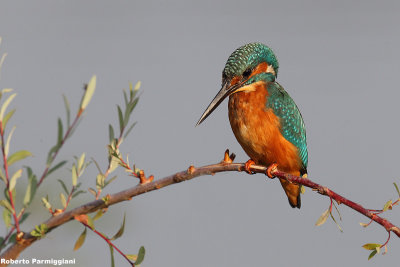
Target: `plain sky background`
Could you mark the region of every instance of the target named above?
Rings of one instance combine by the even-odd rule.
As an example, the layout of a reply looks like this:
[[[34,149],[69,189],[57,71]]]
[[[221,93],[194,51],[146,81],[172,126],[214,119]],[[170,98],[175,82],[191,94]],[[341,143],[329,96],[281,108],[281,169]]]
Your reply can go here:
[[[122,91],[131,82],[142,81],[141,98],[132,118],[139,122],[121,148],[123,155],[129,154],[130,160],[157,179],[185,169],[192,164],[198,166],[220,162],[226,147],[237,154],[237,162],[245,162],[248,158],[231,133],[225,101],[200,127],[194,127],[201,114],[220,88],[221,72],[230,53],[245,43],[257,41],[267,44],[274,50],[280,63],[278,80],[295,100],[306,122],[309,154],[309,178],[318,182],[371,209],[381,208],[387,200],[397,198],[392,182],[400,182],[399,166],[400,134],[399,118],[400,6],[398,1],[175,1],[131,0],[127,1],[0,1],[0,35],[3,39],[0,51],[9,53],[1,72],[0,88],[14,88],[18,94],[12,105],[18,109],[11,123],[17,126],[11,150],[28,149],[35,155],[23,163],[32,167],[37,174],[43,171],[47,151],[55,142],[57,117],[65,118],[62,97],[63,92],[69,99],[73,109],[77,109],[84,85],[94,73],[98,78],[96,92],[79,127],[60,154],[58,159],[68,159],[70,168],[73,156],[84,152],[98,161],[105,170],[107,163],[108,122],[117,125],[116,104],[123,104]],[[345,232],[340,233],[332,220],[317,228],[314,223],[329,204],[329,200],[309,190],[302,197],[302,209],[291,209],[277,180],[272,181],[261,175],[250,176],[244,173],[225,173],[199,178],[140,196],[110,209],[95,227],[111,236],[119,229],[125,211],[127,215],[125,235],[115,243],[126,253],[135,254],[142,244],[148,250],[143,266],[239,267],[249,266],[398,266],[400,242],[393,234],[387,255],[366,260],[369,252],[360,247],[367,242],[384,243],[387,237],[385,230],[375,224],[365,229],[358,224],[369,220],[344,206],[339,206],[343,219],[340,223]],[[77,266],[110,266],[109,246],[96,235],[89,233],[85,245],[77,252],[72,251],[75,241],[84,227],[75,222],[71,222],[49,234],[24,252],[20,258],[76,258]],[[51,176],[36,194],[38,198],[47,194],[54,205],[60,204],[58,196],[62,189],[56,180],[62,178],[70,185],[70,173],[61,171]],[[49,217],[37,200],[31,217],[21,228],[26,231]],[[135,185],[137,181],[118,171],[119,178],[105,192],[113,193]],[[91,165],[82,180],[84,188],[95,187],[96,167]],[[400,226],[400,206],[384,215]],[[71,202],[71,208],[92,199],[88,193]],[[26,178],[22,177],[18,189],[19,196],[23,197]],[[117,266],[128,266],[124,259],[115,253]]]

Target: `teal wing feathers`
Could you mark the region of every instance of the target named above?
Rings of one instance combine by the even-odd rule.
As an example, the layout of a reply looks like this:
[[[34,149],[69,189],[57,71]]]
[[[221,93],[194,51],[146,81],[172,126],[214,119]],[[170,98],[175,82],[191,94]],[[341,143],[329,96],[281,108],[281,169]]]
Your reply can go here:
[[[293,144],[298,148],[299,156],[301,160],[303,166],[302,174],[307,172],[308,159],[308,155],[306,139],[306,134],[305,125],[301,114],[297,106],[294,101],[278,82],[270,82],[267,87],[269,94],[268,99],[266,104],[268,108],[272,108],[275,114],[280,118],[281,128],[282,135],[289,141]]]

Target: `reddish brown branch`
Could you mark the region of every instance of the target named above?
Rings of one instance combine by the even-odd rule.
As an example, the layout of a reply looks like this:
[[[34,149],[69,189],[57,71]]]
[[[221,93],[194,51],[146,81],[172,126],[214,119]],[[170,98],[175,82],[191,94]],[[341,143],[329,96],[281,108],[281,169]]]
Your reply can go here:
[[[67,222],[74,219],[75,215],[88,214],[126,200],[130,200],[135,196],[188,180],[201,176],[208,175],[213,175],[218,172],[237,171],[241,172],[246,170],[245,163],[237,163],[221,162],[222,163],[197,168],[190,166],[187,170],[179,172],[161,179],[145,184],[141,184],[114,194],[107,197],[107,204],[102,200],[96,200],[85,204],[72,210],[60,214],[51,218],[44,222],[50,231]],[[374,221],[380,224],[389,232],[393,232],[400,237],[400,229],[385,219],[371,212],[355,202],[351,201],[327,188],[302,177],[295,176],[282,172],[276,169],[270,171],[274,176],[285,179],[291,182],[301,184],[307,187],[313,188],[321,194],[329,197],[333,199],[338,203],[344,204],[357,211]],[[38,239],[26,232],[19,242],[10,246],[0,257],[6,259],[16,259],[23,250]],[[256,173],[266,173],[268,167],[256,165],[251,165],[250,170]]]

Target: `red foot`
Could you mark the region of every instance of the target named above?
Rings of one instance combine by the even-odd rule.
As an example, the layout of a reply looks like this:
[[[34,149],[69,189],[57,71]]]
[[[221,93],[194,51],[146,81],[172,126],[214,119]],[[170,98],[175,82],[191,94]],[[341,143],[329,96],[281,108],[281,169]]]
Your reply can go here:
[[[249,159],[245,164],[245,171],[249,174],[253,174],[255,173],[251,171],[250,168],[251,166],[255,164],[255,162],[251,159]]]
[[[275,163],[272,164],[268,167],[266,171],[266,175],[270,178],[274,178],[275,176],[271,173],[277,170],[277,166],[279,166]]]

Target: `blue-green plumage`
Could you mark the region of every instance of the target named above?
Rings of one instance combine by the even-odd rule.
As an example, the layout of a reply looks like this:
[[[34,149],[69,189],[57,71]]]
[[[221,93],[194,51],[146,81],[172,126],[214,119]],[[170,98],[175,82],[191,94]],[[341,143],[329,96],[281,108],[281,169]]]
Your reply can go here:
[[[301,171],[301,175],[307,172],[308,159],[308,155],[306,139],[306,132],[304,122],[301,114],[297,106],[293,100],[278,82],[268,82],[267,88],[269,95],[266,104],[267,108],[273,109],[275,115],[279,116],[281,127],[281,132],[284,137],[294,145],[297,147],[300,159],[301,159],[303,169]]]

